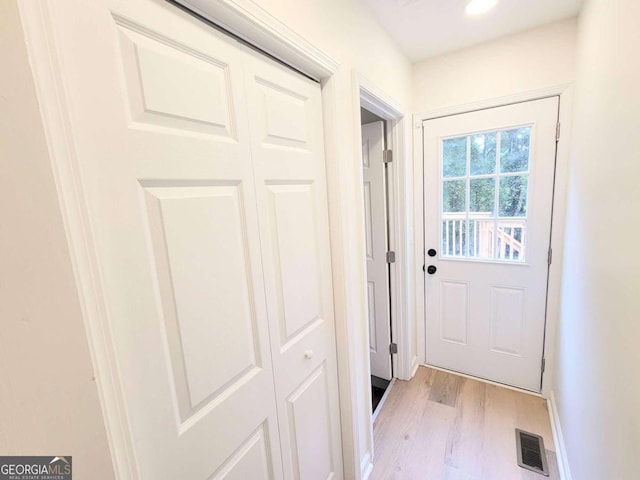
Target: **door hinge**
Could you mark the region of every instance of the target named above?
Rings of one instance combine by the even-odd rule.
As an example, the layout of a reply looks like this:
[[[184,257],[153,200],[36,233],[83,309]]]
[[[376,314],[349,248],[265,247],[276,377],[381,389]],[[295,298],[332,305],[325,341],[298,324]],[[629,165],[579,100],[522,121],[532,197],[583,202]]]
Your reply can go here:
[[[390,343],[389,350],[390,354],[397,354],[398,352],[398,347],[396,343]]]
[[[392,150],[386,149],[384,150],[383,151],[383,162],[386,163],[390,163],[393,161],[393,157]]]
[[[561,127],[561,125],[559,121],[556,126],[556,141],[559,141],[560,137]]]
[[[389,263],[395,263],[396,259],[396,255],[394,251],[390,251],[386,253],[386,262]]]
[[[541,373],[544,373],[545,371],[546,364],[546,360],[543,356],[541,363]]]
[[[552,263],[552,248],[549,248],[548,253],[548,265],[551,265]]]

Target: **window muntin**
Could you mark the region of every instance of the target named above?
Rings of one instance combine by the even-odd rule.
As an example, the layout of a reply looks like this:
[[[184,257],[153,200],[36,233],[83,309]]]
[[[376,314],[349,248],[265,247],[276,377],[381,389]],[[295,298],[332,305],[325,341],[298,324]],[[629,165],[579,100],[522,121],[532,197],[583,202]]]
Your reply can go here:
[[[441,227],[442,253],[443,257],[525,262],[526,249],[531,133],[530,125],[442,139],[441,153]]]

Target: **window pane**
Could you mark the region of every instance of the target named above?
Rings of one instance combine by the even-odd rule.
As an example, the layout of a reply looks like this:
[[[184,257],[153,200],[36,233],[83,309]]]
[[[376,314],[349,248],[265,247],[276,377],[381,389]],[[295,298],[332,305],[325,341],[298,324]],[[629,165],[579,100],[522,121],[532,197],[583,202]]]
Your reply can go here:
[[[465,212],[466,194],[466,180],[455,180],[451,181],[443,181],[443,212]]]
[[[448,139],[443,141],[443,177],[458,177],[466,175],[466,155],[467,142],[466,137],[460,137],[458,138]]]
[[[525,257],[525,245],[526,225],[525,221],[504,221],[498,223],[497,235],[498,237],[498,248],[495,259],[506,260],[523,261]]]
[[[530,126],[517,129],[502,131],[500,145],[500,160],[501,164],[500,169],[501,173],[520,172],[528,170],[529,166],[530,134],[531,130]]]
[[[494,233],[495,225],[493,220],[473,219],[469,221],[469,256],[477,258],[494,259]]]
[[[462,219],[444,219],[442,222],[442,251],[444,256],[466,256],[466,245],[467,241],[466,226],[466,220]]]
[[[476,259],[523,262],[525,258],[526,220],[528,208],[528,187],[530,162],[529,158],[531,135],[531,126],[490,132],[486,132],[442,140],[442,172],[441,251],[444,256]]]
[[[470,211],[488,213],[493,215],[495,200],[495,178],[483,178],[481,179],[470,179]]]
[[[510,176],[500,178],[499,203],[499,216],[504,217],[522,217],[526,216],[527,210],[527,198],[528,174],[521,176]]]
[[[496,145],[497,133],[494,132],[472,135],[470,143],[470,171],[471,175],[491,174],[495,173],[496,157]]]

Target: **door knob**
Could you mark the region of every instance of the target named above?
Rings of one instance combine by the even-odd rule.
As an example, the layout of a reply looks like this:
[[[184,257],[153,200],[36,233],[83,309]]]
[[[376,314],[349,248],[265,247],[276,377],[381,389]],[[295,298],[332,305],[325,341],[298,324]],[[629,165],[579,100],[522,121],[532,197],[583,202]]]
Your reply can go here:
[[[427,273],[431,275],[432,275],[437,272],[437,267],[433,265],[429,265],[427,268]]]
[[[436,256],[437,252],[435,249],[432,248],[428,250],[427,253],[429,257],[433,257]]]
[[[313,350],[310,349],[305,351],[304,355],[306,359],[310,359],[312,358],[314,354]]]

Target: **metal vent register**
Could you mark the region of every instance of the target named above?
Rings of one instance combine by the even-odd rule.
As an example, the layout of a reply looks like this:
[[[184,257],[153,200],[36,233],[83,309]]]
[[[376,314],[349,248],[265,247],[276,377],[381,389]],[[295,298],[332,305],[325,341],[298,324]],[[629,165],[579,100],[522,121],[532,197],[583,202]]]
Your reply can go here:
[[[549,472],[543,439],[541,436],[518,429],[516,429],[517,456],[518,466],[549,477]]]

